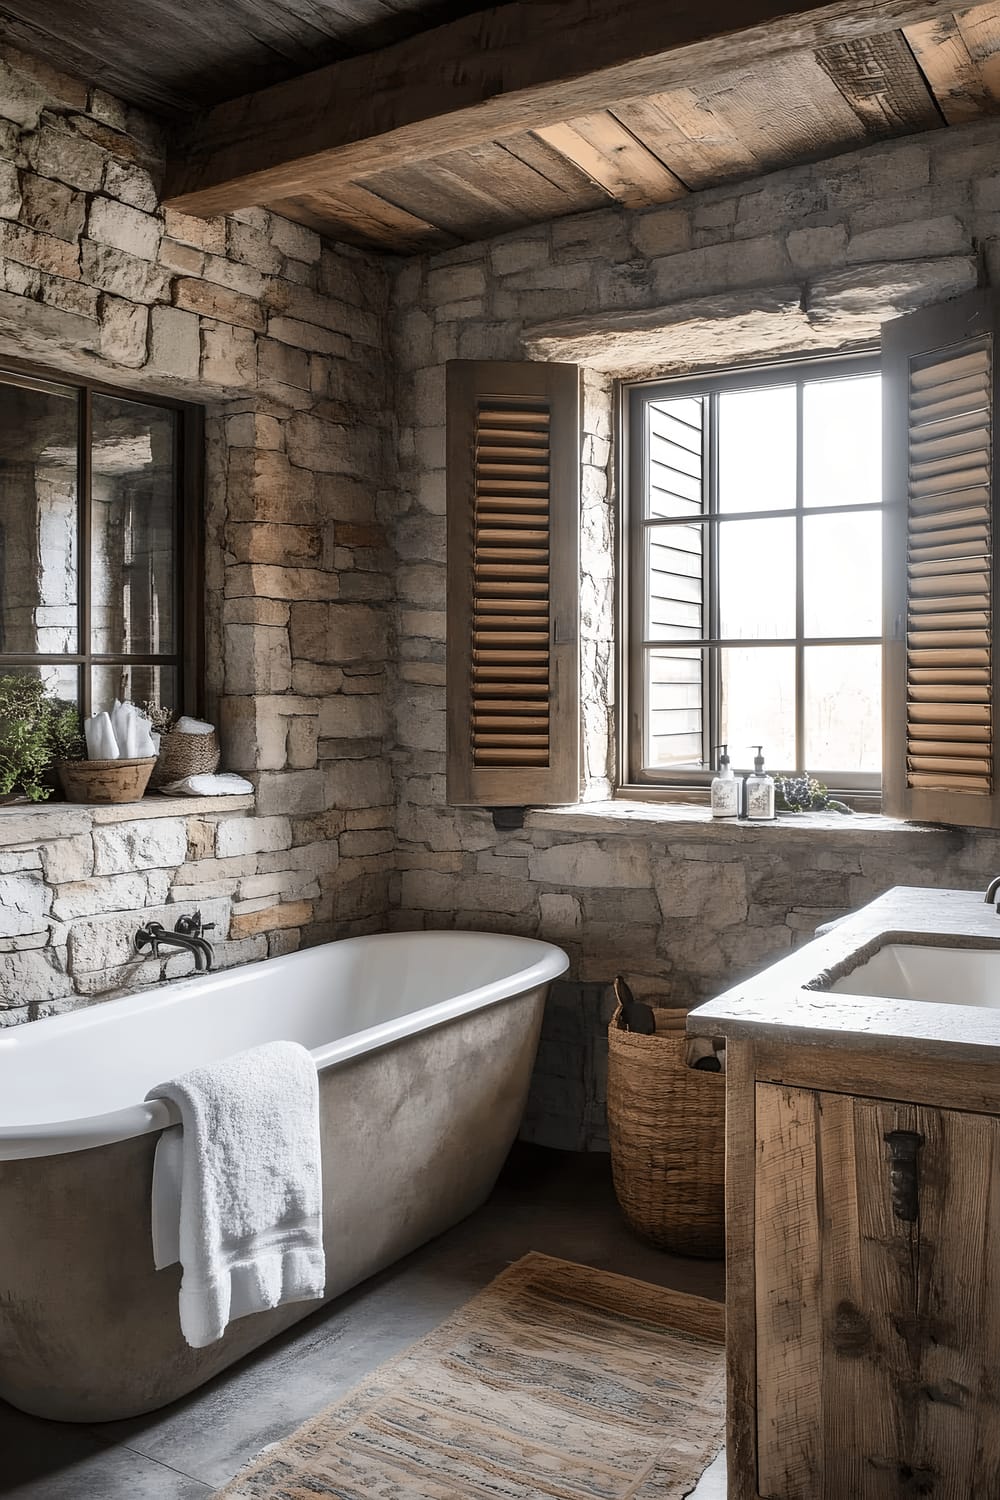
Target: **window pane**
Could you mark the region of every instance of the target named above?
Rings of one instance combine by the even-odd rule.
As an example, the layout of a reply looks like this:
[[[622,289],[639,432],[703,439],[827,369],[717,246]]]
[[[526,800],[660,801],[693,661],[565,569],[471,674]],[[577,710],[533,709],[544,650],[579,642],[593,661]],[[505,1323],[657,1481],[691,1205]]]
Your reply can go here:
[[[881,603],[882,585],[881,562],[882,516],[880,511],[812,516],[803,520],[804,594],[804,627],[806,636],[882,635]]]
[[[734,767],[752,768],[755,744],[763,744],[766,766],[770,771],[795,769],[795,651],[789,647],[740,647],[719,649],[721,693],[719,741],[728,743]]]
[[[796,616],[796,544],[794,519],[768,519],[719,523],[718,563],[720,626],[719,633],[722,638],[759,639],[794,636]]]
[[[646,406],[647,438],[649,461],[646,514],[651,518],[696,515],[703,511],[703,482],[702,435],[704,402],[700,399],[687,398],[674,401],[649,402]]]
[[[881,502],[881,382],[878,374],[846,379],[805,384],[803,398],[803,471],[804,505],[810,507]]]
[[[702,525],[667,525],[647,528],[647,639],[677,638],[696,639],[704,635],[702,559],[704,534]]]
[[[852,773],[880,771],[881,763],[881,646],[819,646],[805,649],[805,768],[814,774],[833,770]]]
[[[110,710],[115,699],[129,700],[139,705],[151,702],[180,714],[181,706],[177,698],[177,671],[171,666],[129,665],[99,665],[92,668],[92,712]]]
[[[74,390],[61,387],[41,390],[2,383],[0,393],[0,649],[5,652],[53,654],[77,650],[77,463],[78,399]]]
[[[79,702],[79,667],[71,665],[51,664],[40,663],[33,666],[0,666],[0,676],[34,677],[41,678],[48,696],[72,704]]]
[[[175,413],[167,409],[95,394],[93,399],[92,504],[92,650],[102,654],[171,653],[175,648],[174,594],[175,458]]]
[[[700,768],[703,764],[702,714],[703,706],[701,650],[654,650],[646,653],[646,692],[648,708],[648,742],[645,763],[651,768],[679,767]]]
[[[794,385],[721,393],[718,403],[719,507],[723,513],[794,508],[796,501],[796,393]]]

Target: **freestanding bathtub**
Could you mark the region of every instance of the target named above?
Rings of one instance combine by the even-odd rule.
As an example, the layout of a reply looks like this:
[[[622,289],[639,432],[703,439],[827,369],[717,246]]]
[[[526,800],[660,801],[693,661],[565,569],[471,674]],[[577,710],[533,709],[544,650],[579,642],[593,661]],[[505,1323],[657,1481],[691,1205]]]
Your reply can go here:
[[[319,1069],[328,1301],[466,1216],[489,1195],[523,1114],[548,985],[568,964],[560,948],[530,939],[479,932],[382,935],[343,940],[281,958],[165,986],[0,1033],[0,1398],[30,1413],[63,1421],[102,1421],[143,1413],[180,1397],[321,1304],[303,1303],[239,1319],[216,1345],[193,1351],[180,1336],[177,1304],[180,1268],[153,1269],[150,1233],[152,1159],[159,1131],[173,1120],[166,1105],[142,1103],[147,1089],[194,1066],[270,1039],[295,1039],[310,1049]]]

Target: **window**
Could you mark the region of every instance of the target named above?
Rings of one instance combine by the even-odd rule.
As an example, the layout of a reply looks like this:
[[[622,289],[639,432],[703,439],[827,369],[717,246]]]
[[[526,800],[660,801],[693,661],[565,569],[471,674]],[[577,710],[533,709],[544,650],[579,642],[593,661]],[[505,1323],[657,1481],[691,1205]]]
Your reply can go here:
[[[41,676],[53,694],[78,703],[83,715],[110,707],[115,697],[157,701],[176,710],[196,708],[199,682],[201,532],[196,480],[201,438],[198,408],[3,368],[0,372],[0,673],[31,673]]]
[[[758,742],[772,771],[807,770],[837,789],[877,788],[881,767],[882,576],[881,380],[876,356],[733,372],[708,378],[633,387],[629,391],[629,650],[628,671],[629,781],[690,786],[710,780],[718,745],[728,742],[734,766],[750,766]]]

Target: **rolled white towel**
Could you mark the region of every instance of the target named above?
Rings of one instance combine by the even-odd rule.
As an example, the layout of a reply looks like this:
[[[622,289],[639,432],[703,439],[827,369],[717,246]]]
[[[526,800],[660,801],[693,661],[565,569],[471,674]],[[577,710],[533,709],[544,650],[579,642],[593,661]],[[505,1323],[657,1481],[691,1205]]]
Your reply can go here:
[[[110,715],[106,712],[98,712],[84,722],[84,730],[88,759],[93,760],[111,760],[120,758],[120,752],[113,728]]]
[[[184,734],[209,734],[214,732],[215,725],[204,721],[200,721],[189,716],[182,716],[173,727],[172,732]]]

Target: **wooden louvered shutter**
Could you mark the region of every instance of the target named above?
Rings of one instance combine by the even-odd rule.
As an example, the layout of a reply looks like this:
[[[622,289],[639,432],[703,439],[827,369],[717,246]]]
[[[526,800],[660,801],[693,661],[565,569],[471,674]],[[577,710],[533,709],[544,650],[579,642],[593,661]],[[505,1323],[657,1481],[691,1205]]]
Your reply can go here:
[[[994,343],[997,303],[985,293],[976,293],[887,324],[883,327],[886,503],[885,544],[884,812],[903,818],[977,826],[1000,826],[993,700],[994,525],[993,428],[996,387]]]
[[[579,796],[579,522],[580,418],[579,373],[573,365],[456,361],[448,365],[448,616],[448,802],[458,805],[519,806],[574,802]]]

